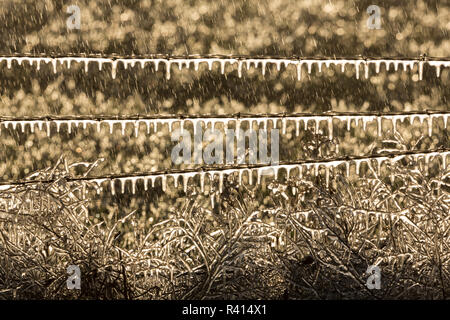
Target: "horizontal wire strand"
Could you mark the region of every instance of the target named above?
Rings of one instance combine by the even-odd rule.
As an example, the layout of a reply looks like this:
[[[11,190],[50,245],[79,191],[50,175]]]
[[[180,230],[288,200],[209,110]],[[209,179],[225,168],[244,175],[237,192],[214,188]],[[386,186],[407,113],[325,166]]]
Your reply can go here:
[[[116,78],[118,64],[119,62],[123,65],[124,69],[128,69],[128,65],[134,66],[138,63],[143,69],[146,63],[153,63],[156,72],[158,71],[160,63],[166,64],[166,78],[170,80],[171,74],[171,64],[177,64],[180,70],[184,67],[189,68],[192,62],[197,72],[200,63],[206,63],[211,71],[214,63],[220,63],[221,73],[224,74],[227,63],[238,65],[238,76],[242,78],[242,69],[245,64],[249,70],[252,64],[257,67],[261,64],[262,74],[265,75],[267,64],[275,64],[280,72],[282,64],[286,67],[293,65],[297,67],[297,78],[301,81],[302,65],[307,65],[308,73],[311,73],[313,64],[317,64],[318,72],[322,71],[323,63],[328,68],[331,64],[340,65],[344,72],[346,64],[353,64],[356,68],[355,72],[358,79],[361,63],[364,67],[366,79],[369,75],[369,64],[375,64],[377,74],[383,62],[386,66],[387,71],[392,63],[396,72],[400,64],[406,72],[408,67],[412,70],[416,64],[418,65],[419,79],[423,80],[423,68],[425,63],[436,68],[436,74],[439,78],[441,71],[441,67],[450,67],[450,59],[446,58],[437,58],[424,56],[420,56],[416,58],[407,58],[403,57],[397,58],[373,58],[358,56],[349,58],[311,57],[282,57],[223,55],[199,55],[181,56],[159,55],[136,56],[96,55],[28,55],[19,54],[15,55],[6,55],[0,56],[0,63],[6,61],[7,67],[11,69],[13,60],[20,65],[26,60],[31,66],[35,61],[39,71],[41,63],[52,63],[54,73],[57,73],[57,65],[67,63],[68,69],[73,62],[84,63],[86,73],[89,68],[89,63],[96,62],[100,71],[105,63],[111,65],[112,79]]]
[[[89,177],[64,177],[66,182],[85,181],[90,182],[102,180],[102,182],[108,180],[143,178],[158,177],[173,175],[194,174],[223,173],[228,174],[232,171],[237,172],[242,171],[272,169],[274,168],[279,169],[298,166],[310,166],[333,165],[335,167],[350,162],[365,162],[373,160],[377,160],[382,162],[387,161],[398,161],[408,156],[429,158],[437,156],[443,157],[443,168],[447,167],[445,159],[450,155],[450,148],[437,148],[439,149],[401,152],[392,152],[388,154],[365,156],[349,156],[329,159],[325,159],[292,161],[280,161],[280,163],[275,165],[255,164],[246,164],[217,167],[206,166],[190,169],[180,169],[162,170],[151,172],[141,172],[129,174],[114,174]],[[5,181],[0,181],[0,186],[17,186],[43,183],[48,184],[55,182],[62,178],[54,178],[45,180],[27,180]]]

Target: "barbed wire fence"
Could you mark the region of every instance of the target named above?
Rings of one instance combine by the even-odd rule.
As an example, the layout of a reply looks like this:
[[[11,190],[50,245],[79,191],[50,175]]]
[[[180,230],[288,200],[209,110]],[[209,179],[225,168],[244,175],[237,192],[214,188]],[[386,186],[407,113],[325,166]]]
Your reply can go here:
[[[328,138],[333,139],[333,122],[338,121],[346,123],[347,130],[351,129],[352,121],[357,125],[361,123],[364,131],[370,122],[376,122],[378,138],[382,136],[383,128],[383,121],[389,121],[395,133],[398,121],[408,120],[411,125],[417,119],[421,124],[426,120],[428,128],[428,135],[432,136],[433,126],[437,119],[441,119],[446,130],[450,111],[429,111],[419,112],[362,112],[342,113],[336,112],[292,114],[281,113],[269,114],[199,115],[182,114],[176,115],[163,115],[106,116],[98,115],[71,116],[15,117],[0,117],[0,130],[11,128],[25,133],[27,126],[32,133],[37,129],[46,131],[49,137],[54,126],[58,134],[63,126],[70,135],[73,128],[87,129],[94,125],[99,133],[103,125],[107,127],[112,135],[115,125],[119,125],[123,135],[128,125],[134,127],[135,136],[139,134],[141,125],[144,124],[149,135],[152,127],[155,133],[164,126],[168,126],[170,132],[176,123],[182,131],[189,121],[195,131],[198,124],[213,128],[220,122],[225,130],[233,121],[236,129],[246,122],[251,126],[253,123],[262,124],[264,129],[275,128],[281,123],[282,134],[286,133],[287,122],[295,122],[297,137],[302,123],[307,131],[309,123],[313,123],[314,132],[318,133],[321,122],[326,122]],[[278,57],[223,55],[202,55],[182,56],[160,55],[137,56],[97,55],[45,55],[17,54],[15,55],[0,55],[0,67],[3,61],[10,70],[15,62],[19,66],[25,63],[36,66],[39,71],[42,64],[51,64],[56,74],[60,65],[66,65],[69,69],[75,63],[83,64],[87,73],[91,64],[97,64],[100,72],[105,64],[111,66],[112,78],[116,77],[119,64],[125,69],[139,64],[143,70],[148,64],[152,65],[154,70],[158,72],[160,64],[165,65],[166,78],[170,79],[172,65],[177,65],[180,70],[184,67],[189,69],[191,65],[198,71],[201,64],[206,64],[211,71],[215,64],[219,64],[221,73],[224,74],[228,67],[236,65],[239,77],[242,76],[243,65],[249,70],[252,65],[256,68],[261,67],[263,76],[268,66],[275,65],[278,72],[283,67],[296,66],[298,79],[301,80],[302,69],[305,64],[310,75],[314,66],[318,72],[322,72],[323,67],[340,66],[343,73],[347,65],[353,65],[358,79],[362,67],[366,78],[368,78],[370,68],[373,64],[378,74],[383,64],[388,72],[392,64],[396,72],[401,65],[404,71],[417,71],[422,81],[424,66],[435,67],[436,77],[440,76],[442,68],[450,67],[450,60],[446,58],[429,57],[425,55],[414,58],[384,58],[359,56],[355,57]],[[189,170],[184,172],[145,174],[149,177],[158,176],[163,180],[163,190],[168,176],[172,175],[176,186],[178,180],[173,175],[182,175],[185,182],[187,176],[194,174],[203,176],[204,167],[196,171]],[[356,160],[348,159],[327,160],[323,163],[344,163]],[[446,168],[446,154],[444,149],[444,154],[440,154],[444,169]],[[231,167],[226,169],[237,172],[250,169]],[[112,180],[106,176],[91,179],[95,181]],[[0,182],[1,186],[14,185],[14,182]],[[135,175],[128,175],[130,180]],[[371,159],[371,157],[357,159]],[[122,179],[128,179],[125,175]]]
[[[66,170],[59,171],[52,169],[32,175],[22,180],[0,181],[0,190],[2,197],[0,212],[22,212],[26,205],[34,209],[34,203],[27,202],[26,192],[45,190],[48,194],[47,211],[57,210],[59,206],[74,205],[78,215],[88,214],[84,192],[85,186],[92,186],[99,193],[108,188],[114,196],[118,188],[123,195],[128,185],[134,195],[138,184],[147,191],[149,186],[154,187],[158,181],[164,192],[170,179],[175,187],[182,184],[185,194],[190,181],[199,183],[202,192],[207,181],[211,184],[218,180],[218,190],[222,193],[225,179],[230,176],[236,177],[240,186],[244,179],[250,184],[260,184],[262,176],[270,173],[276,181],[283,172],[285,180],[294,175],[316,177],[321,173],[325,174],[326,187],[330,181],[330,174],[343,168],[344,176],[349,177],[352,166],[358,176],[363,166],[376,175],[380,173],[382,166],[408,162],[422,163],[427,169],[433,163],[445,172],[449,164],[450,148],[443,147],[426,150],[391,151],[386,153],[357,156],[348,155],[323,159],[301,159],[281,162],[276,165],[254,164],[209,166],[178,170],[174,169],[139,173],[113,173],[95,176],[89,174],[100,162],[73,165],[89,168],[81,177],[72,176],[66,163]],[[285,135],[287,124],[294,122],[297,136],[302,124],[305,131],[312,122],[313,131],[318,134],[321,123],[325,123],[327,137],[334,137],[334,123],[344,124],[349,131],[353,122],[357,126],[362,123],[363,131],[372,121],[377,125],[377,137],[382,137],[385,120],[389,122],[395,132],[398,122],[408,121],[411,125],[417,120],[422,124],[426,121],[429,137],[439,122],[446,131],[450,112],[429,110],[418,112],[367,112],[345,113],[335,112],[295,114],[280,113],[266,114],[189,115],[143,115],[121,116],[88,115],[80,116],[0,117],[0,130],[16,130],[21,132],[45,130],[49,136],[54,132],[60,133],[64,129],[70,134],[74,128],[86,130],[93,126],[99,133],[104,126],[112,134],[115,126],[120,126],[123,135],[128,127],[133,127],[136,137],[144,124],[147,133],[156,132],[167,126],[171,132],[176,126],[182,130],[189,122],[195,130],[198,123],[214,128],[219,122],[224,129],[233,124],[238,129],[243,123],[262,125],[265,129],[281,127],[281,131]],[[383,65],[388,71],[392,65],[395,71],[399,71],[399,65],[404,70],[417,71],[419,79],[423,80],[424,68],[434,67],[437,77],[441,76],[442,69],[450,66],[450,60],[424,57],[403,59],[358,57],[348,58],[286,58],[268,57],[212,56],[175,57],[162,55],[147,57],[82,56],[46,56],[19,55],[0,57],[0,64],[5,61],[8,68],[26,63],[33,65],[39,70],[42,64],[50,64],[56,74],[60,66],[66,64],[68,68],[77,63],[83,64],[87,73],[92,64],[97,64],[100,72],[106,64],[111,68],[112,78],[116,78],[118,71],[139,65],[144,69],[149,63],[156,72],[162,63],[165,67],[166,78],[170,79],[172,66],[189,69],[192,64],[197,71],[204,63],[211,71],[215,65],[219,65],[221,73],[237,71],[238,75],[242,76],[244,68],[260,67],[263,76],[270,65],[279,70],[293,66],[297,69],[297,79],[301,80],[304,65],[310,74],[315,69],[320,73],[324,67],[339,66],[343,72],[347,65],[353,65],[357,79],[362,69],[367,79],[370,75],[370,71],[373,65],[377,74]],[[227,279],[226,271],[232,267],[218,263],[215,251],[207,252],[213,258],[201,260],[202,250],[193,255],[197,248],[185,246],[182,234],[178,239],[177,219],[184,220],[185,216],[172,219],[167,224],[175,224],[167,229],[161,229],[162,237],[149,251],[147,258],[162,264],[153,266],[150,272],[161,273],[173,283],[174,271],[182,278],[187,274],[208,273],[211,267],[218,269],[216,277],[222,276]],[[251,220],[258,212],[254,211],[243,224],[246,239],[253,237],[255,242],[268,238],[273,238],[284,246],[288,246],[287,227],[281,226],[275,233],[273,227]],[[308,234],[318,243],[307,243],[314,247],[322,245],[321,240],[333,228],[316,228],[305,223],[302,219],[289,217],[286,209],[286,220],[299,236],[292,239],[297,240],[303,233]],[[220,230],[202,235],[204,243],[215,250],[214,244],[222,240]],[[185,267],[171,257],[174,252],[185,257],[192,256],[195,262],[189,262],[188,271],[181,272]],[[407,208],[396,215],[418,230],[422,230],[412,223],[406,215],[411,212]],[[205,225],[203,217],[198,217],[193,213],[183,211],[182,215],[188,216],[199,225]],[[125,258],[137,265],[146,262],[138,256],[129,255]],[[113,264],[120,267],[123,262],[122,255],[114,255]],[[209,275],[202,285],[218,280]],[[367,215],[378,216],[380,211],[366,211]],[[87,238],[85,246],[93,246],[94,241]],[[230,255],[232,262],[236,263],[241,258]],[[190,290],[182,297],[196,296]],[[115,280],[110,282],[114,288],[120,287]],[[76,192],[71,193],[72,188],[66,188],[71,184],[75,186]],[[356,278],[358,272],[346,271]],[[369,225],[373,221],[363,221],[361,225]],[[223,232],[223,243],[229,243]],[[179,249],[171,243],[177,243],[183,250]],[[65,201],[57,202],[62,195]],[[297,216],[307,215],[306,210]],[[383,231],[377,231],[380,239]],[[146,273],[144,279],[152,278],[153,273],[148,278]],[[138,242],[143,248],[145,242]],[[386,223],[381,216],[381,224]],[[259,231],[256,235],[254,225]],[[385,259],[390,258],[387,251]],[[113,251],[118,248],[106,248]],[[99,237],[96,233],[92,239]],[[165,256],[158,256],[162,252]]]

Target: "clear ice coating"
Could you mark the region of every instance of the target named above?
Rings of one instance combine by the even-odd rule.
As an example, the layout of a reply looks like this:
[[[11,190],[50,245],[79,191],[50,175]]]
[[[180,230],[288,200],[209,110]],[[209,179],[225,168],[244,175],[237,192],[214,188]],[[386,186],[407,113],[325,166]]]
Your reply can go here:
[[[353,65],[356,77],[359,80],[361,68],[364,69],[365,78],[368,79],[370,73],[371,65],[375,65],[375,72],[379,74],[382,63],[388,71],[392,63],[394,70],[398,71],[400,65],[405,72],[409,68],[412,72],[416,65],[419,76],[419,80],[423,80],[423,73],[424,65],[427,64],[436,69],[436,76],[440,77],[442,68],[450,67],[450,61],[442,60],[400,59],[291,59],[253,58],[218,58],[211,57],[199,58],[195,57],[183,58],[112,58],[90,57],[60,57],[56,58],[46,57],[0,57],[0,64],[5,61],[8,69],[12,68],[14,62],[21,66],[23,62],[27,62],[31,65],[36,64],[36,69],[39,70],[42,62],[52,65],[54,73],[57,73],[57,65],[66,63],[68,69],[70,69],[74,62],[79,63],[83,63],[85,72],[88,72],[89,64],[96,62],[100,71],[105,63],[111,65],[111,76],[115,80],[120,63],[125,71],[130,65],[133,69],[138,62],[143,70],[147,64],[153,64],[155,71],[159,70],[161,64],[165,65],[166,80],[171,78],[171,68],[173,64],[177,65],[180,71],[184,68],[189,69],[193,63],[195,71],[199,70],[200,64],[207,64],[208,70],[212,70],[215,63],[219,64],[222,75],[227,71],[227,65],[235,65],[237,70],[238,76],[242,77],[244,67],[248,70],[253,66],[258,69],[261,65],[261,73],[264,77],[268,65],[275,65],[277,70],[280,71],[282,66],[287,69],[291,65],[296,68],[297,78],[300,82],[302,78],[302,67],[306,64],[307,72],[311,75],[314,64],[319,73],[322,72],[324,64],[327,69],[332,65],[341,66],[341,71],[344,72],[346,65]]]
[[[102,120],[84,119],[59,119],[25,120],[0,120],[0,135],[2,129],[6,129],[11,128],[15,130],[20,130],[23,134],[28,126],[33,134],[37,126],[39,130],[46,130],[49,137],[53,126],[58,134],[65,127],[70,135],[73,127],[85,130],[92,126],[96,126],[99,132],[103,126],[107,128],[109,133],[113,134],[115,128],[120,128],[122,135],[126,134],[126,127],[132,127],[136,137],[140,134],[141,124],[144,124],[147,134],[150,134],[152,126],[155,133],[167,126],[171,133],[177,123],[182,131],[188,121],[192,123],[194,130],[197,130],[197,124],[202,124],[205,129],[210,125],[213,129],[218,122],[225,130],[233,122],[238,129],[246,122],[250,125],[256,123],[260,128],[261,124],[266,129],[277,128],[280,121],[282,134],[286,134],[288,124],[295,124],[295,135],[299,136],[302,122],[306,131],[311,122],[316,133],[323,122],[326,126],[328,135],[332,140],[334,136],[334,120],[338,120],[346,124],[346,129],[350,131],[352,121],[357,126],[361,124],[365,132],[369,123],[375,122],[377,126],[377,135],[382,136],[384,122],[389,120],[395,132],[399,121],[403,122],[407,119],[411,124],[417,120],[422,124],[427,122],[428,133],[431,137],[433,130],[433,126],[439,121],[443,121],[446,130],[450,113],[441,112],[443,113],[424,113],[384,115],[364,115],[360,114],[348,115],[304,115],[294,116],[242,117],[238,118],[228,117],[178,118],[118,119],[106,119]]]
[[[374,161],[376,163],[377,173],[380,173],[382,166],[387,163],[390,165],[409,157],[417,161],[423,160],[426,166],[430,165],[432,161],[438,161],[442,168],[447,168],[450,151],[438,151],[434,152],[403,154],[392,156],[376,156],[364,158],[331,160],[323,161],[307,162],[295,164],[287,164],[271,165],[249,168],[251,167],[245,167],[209,170],[200,169],[199,171],[155,174],[114,178],[92,178],[91,181],[95,183],[98,187],[97,191],[104,190],[103,185],[110,183],[111,194],[115,195],[115,188],[118,182],[122,194],[125,193],[127,182],[131,187],[132,194],[136,194],[136,186],[139,181],[143,182],[144,190],[148,190],[149,180],[151,184],[154,189],[156,181],[160,181],[163,192],[167,190],[168,182],[170,176],[176,189],[180,176],[181,178],[184,192],[187,192],[189,184],[194,182],[198,177],[202,193],[205,189],[205,178],[209,176],[210,185],[213,181],[219,182],[218,189],[221,194],[225,179],[232,174],[238,176],[238,184],[242,185],[242,178],[244,174],[248,177],[249,184],[253,185],[253,176],[256,175],[256,182],[259,186],[262,180],[262,176],[272,176],[277,180],[280,171],[283,170],[287,181],[296,171],[298,177],[303,178],[307,173],[317,176],[323,171],[325,175],[325,181],[328,188],[329,185],[331,172],[340,167],[344,167],[346,176],[349,177],[351,165],[355,167],[355,174],[360,175],[362,164],[371,168]]]

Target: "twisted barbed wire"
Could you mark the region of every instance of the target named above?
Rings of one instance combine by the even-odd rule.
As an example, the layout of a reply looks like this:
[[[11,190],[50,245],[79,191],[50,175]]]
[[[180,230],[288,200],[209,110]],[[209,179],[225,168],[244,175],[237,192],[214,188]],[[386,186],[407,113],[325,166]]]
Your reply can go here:
[[[116,78],[119,63],[127,70],[129,66],[133,67],[139,63],[143,70],[147,64],[152,64],[157,72],[160,64],[165,65],[166,78],[171,79],[171,65],[176,64],[180,70],[184,67],[189,68],[192,63],[196,72],[199,68],[201,63],[206,63],[209,69],[212,70],[214,63],[218,63],[222,74],[226,72],[227,64],[237,65],[238,76],[242,77],[243,65],[249,70],[253,64],[257,68],[261,65],[261,72],[264,76],[268,65],[276,65],[278,72],[283,64],[286,68],[293,64],[297,70],[297,79],[301,81],[303,64],[307,66],[308,73],[311,74],[314,63],[320,73],[324,64],[327,68],[333,64],[340,67],[343,73],[347,64],[354,65],[357,79],[359,79],[361,64],[364,68],[365,78],[369,77],[370,65],[375,65],[376,73],[380,72],[381,65],[384,64],[387,71],[393,65],[396,72],[401,64],[405,72],[409,67],[411,71],[417,66],[419,77],[422,81],[424,65],[435,67],[437,78],[441,74],[441,67],[450,67],[450,59],[444,58],[428,57],[424,55],[414,58],[396,57],[398,58],[388,57],[384,58],[359,56],[343,58],[331,57],[301,57],[297,56],[287,57],[265,56],[219,55],[192,55],[182,56],[160,55],[133,56],[99,55],[84,54],[78,55],[52,55],[15,54],[11,55],[0,55],[0,63],[5,62],[10,70],[14,61],[21,65],[24,61],[32,65],[36,62],[36,69],[40,70],[41,63],[52,64],[54,73],[57,73],[57,65],[66,63],[68,68],[74,63],[83,63],[85,71],[88,72],[90,63],[96,63],[101,71],[105,63],[111,66],[112,79]]]
[[[178,187],[180,176],[183,182],[183,191],[187,192],[188,183],[190,179],[200,178],[201,191],[204,193],[205,179],[208,175],[211,183],[217,176],[219,180],[219,193],[223,191],[224,177],[238,173],[239,186],[242,182],[243,173],[247,173],[249,185],[253,184],[253,176],[256,172],[257,184],[260,184],[262,176],[273,176],[276,181],[280,170],[285,170],[287,180],[292,175],[292,171],[296,171],[299,177],[303,177],[303,173],[313,170],[314,176],[318,176],[321,167],[325,170],[326,185],[328,186],[330,171],[344,165],[346,170],[346,176],[350,177],[350,164],[355,165],[355,173],[359,176],[361,164],[366,164],[371,171],[380,173],[382,165],[386,162],[392,164],[411,156],[415,161],[424,160],[424,164],[428,167],[433,159],[440,159],[440,164],[445,171],[447,167],[447,158],[450,154],[450,148],[438,148],[440,149],[413,151],[391,152],[387,154],[378,154],[367,156],[351,156],[327,159],[291,161],[283,161],[278,164],[251,164],[229,165],[218,167],[207,166],[190,169],[179,169],[163,170],[144,173],[114,174],[91,177],[87,176],[81,177],[64,177],[42,180],[0,181],[0,191],[7,190],[16,186],[43,184],[49,184],[58,181],[62,183],[79,182],[90,182],[96,184],[100,193],[104,184],[109,183],[113,196],[115,192],[115,182],[119,181],[122,193],[124,193],[127,181],[131,181],[132,193],[136,193],[136,182],[143,181],[145,192],[150,181],[153,189],[158,178],[161,182],[162,190],[166,192],[168,176],[173,179],[174,187]],[[376,162],[376,167],[372,167],[372,162]]]
[[[383,120],[389,120],[396,132],[397,122],[407,120],[412,124],[417,118],[421,124],[426,120],[428,125],[428,132],[431,137],[434,119],[442,119],[446,130],[450,112],[444,111],[425,111],[421,112],[339,112],[313,113],[296,113],[248,114],[242,113],[219,115],[191,115],[187,114],[169,115],[121,115],[113,116],[97,115],[67,116],[19,117],[0,117],[0,130],[11,128],[15,130],[20,129],[24,134],[27,126],[33,134],[36,127],[40,130],[45,129],[50,137],[52,125],[59,132],[63,125],[70,135],[73,127],[85,129],[94,125],[99,133],[102,126],[108,126],[111,135],[115,125],[120,125],[123,136],[127,126],[132,124],[137,138],[142,123],[146,126],[147,134],[150,134],[152,126],[155,133],[164,126],[168,126],[170,133],[174,129],[174,124],[178,124],[180,129],[183,130],[186,122],[190,122],[196,131],[197,125],[203,123],[205,127],[215,128],[216,123],[221,123],[226,131],[230,123],[235,123],[237,130],[245,121],[250,125],[255,123],[259,126],[263,124],[263,129],[276,128],[281,121],[282,134],[286,134],[286,127],[289,122],[294,122],[296,126],[296,133],[298,137],[300,130],[300,124],[303,123],[306,131],[310,122],[314,123],[314,129],[317,133],[321,122],[326,122],[328,126],[328,135],[333,139],[333,121],[338,120],[346,123],[346,127],[349,132],[353,121],[357,126],[361,121],[365,131],[367,124],[374,121],[377,123],[377,130],[379,137],[383,129]]]

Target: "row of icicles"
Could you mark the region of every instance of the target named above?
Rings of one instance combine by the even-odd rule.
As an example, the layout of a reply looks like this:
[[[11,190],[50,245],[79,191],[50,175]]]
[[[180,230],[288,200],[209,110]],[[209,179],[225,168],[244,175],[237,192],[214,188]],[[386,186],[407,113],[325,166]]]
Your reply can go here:
[[[0,57],[0,63],[5,62],[8,68],[11,68],[14,61],[20,65],[24,62],[28,62],[31,65],[36,64],[36,69],[40,71],[41,63],[52,64],[54,73],[57,73],[57,68],[58,64],[62,65],[66,63],[69,69],[74,62],[84,64],[85,71],[88,72],[90,64],[96,63],[100,72],[105,64],[111,65],[112,79],[116,78],[119,62],[125,70],[138,64],[144,69],[147,64],[153,64],[156,72],[161,64],[165,65],[166,78],[170,80],[171,74],[171,66],[176,65],[181,71],[183,67],[189,68],[193,64],[196,71],[198,70],[201,63],[207,64],[209,70],[212,70],[214,64],[220,64],[221,74],[225,73],[227,65],[237,65],[238,76],[242,78],[242,70],[245,65],[248,71],[252,65],[257,68],[261,65],[262,76],[266,74],[267,65],[275,65],[279,72],[284,64],[285,68],[291,65],[297,68],[297,77],[300,82],[302,75],[302,68],[305,64],[309,74],[311,74],[314,64],[320,73],[325,65],[328,69],[333,64],[340,67],[343,73],[347,64],[354,66],[357,79],[360,77],[360,71],[363,67],[366,80],[369,76],[370,65],[374,65],[376,73],[380,72],[381,65],[384,64],[388,72],[392,64],[396,72],[400,65],[406,71],[409,67],[411,71],[417,65],[419,80],[423,80],[423,69],[425,64],[435,67],[437,77],[439,77],[443,67],[450,67],[450,61],[442,60],[431,60],[411,59],[407,60],[403,59],[282,59],[260,58],[168,58],[107,58],[85,57],[12,57]]]
[[[432,160],[439,159],[439,165],[445,170],[447,167],[447,158],[450,154],[450,151],[432,151],[434,152],[412,153],[398,154],[394,156],[375,156],[364,158],[328,160],[290,164],[267,165],[252,168],[248,167],[221,169],[212,170],[212,169],[185,172],[169,173],[156,173],[139,176],[131,176],[96,178],[84,178],[83,181],[91,182],[97,185],[98,194],[106,184],[110,185],[111,192],[114,196],[116,183],[119,182],[121,192],[125,194],[125,189],[127,182],[131,182],[131,190],[135,195],[137,182],[143,182],[144,190],[147,191],[150,182],[153,189],[156,181],[160,180],[163,192],[167,190],[167,183],[169,176],[173,182],[176,189],[177,188],[181,177],[183,185],[183,189],[186,194],[189,181],[199,177],[200,182],[201,192],[205,192],[205,182],[207,176],[210,182],[218,178],[219,186],[219,192],[223,191],[224,180],[227,176],[237,174],[239,186],[242,182],[243,174],[246,173],[248,178],[248,183],[252,186],[255,173],[257,178],[256,183],[259,185],[263,176],[271,176],[277,181],[280,170],[284,170],[286,181],[295,172],[297,176],[301,178],[308,172],[317,177],[321,168],[324,169],[326,185],[329,185],[330,172],[341,166],[345,166],[345,175],[350,178],[350,166],[353,164],[355,168],[355,173],[359,175],[361,167],[364,163],[371,170],[379,174],[381,170],[382,165],[386,163],[393,164],[408,157],[416,161],[423,159],[425,166],[429,167]],[[7,190],[15,185],[1,185],[0,190]]]
[[[51,133],[52,124],[55,127],[58,134],[63,126],[66,128],[68,133],[71,134],[73,127],[86,129],[90,126],[95,126],[99,133],[102,125],[106,125],[112,135],[115,125],[119,125],[123,136],[128,125],[133,126],[136,138],[139,135],[141,124],[144,124],[147,130],[147,134],[150,134],[152,128],[155,133],[166,125],[171,133],[174,128],[174,124],[178,124],[181,131],[185,128],[186,122],[191,122],[195,133],[199,126],[203,123],[205,127],[215,128],[217,123],[222,124],[225,131],[228,128],[229,124],[234,122],[237,129],[241,128],[241,124],[245,123],[252,124],[256,123],[259,128],[262,123],[264,129],[277,128],[280,121],[282,134],[286,134],[286,128],[288,124],[294,122],[296,127],[296,136],[300,134],[301,123],[303,123],[306,131],[310,122],[314,124],[314,132],[319,132],[320,123],[326,122],[328,130],[328,136],[333,140],[334,122],[335,119],[345,123],[348,132],[351,128],[352,121],[357,125],[361,124],[365,132],[369,122],[376,122],[378,136],[381,136],[383,129],[383,121],[386,120],[390,121],[395,132],[399,121],[403,122],[407,119],[412,125],[415,120],[419,120],[422,125],[426,120],[428,129],[429,136],[432,135],[433,126],[437,120],[442,119],[446,130],[450,113],[442,113],[427,113],[384,115],[334,115],[267,117],[241,117],[235,118],[231,117],[215,118],[173,118],[112,119],[94,120],[96,119],[67,119],[23,120],[0,120],[0,135],[2,129],[12,128],[15,130],[20,129],[23,134],[28,126],[33,134],[36,127],[40,130],[45,129],[49,137]]]
[[[167,188],[167,181],[169,176],[173,180],[174,188],[178,188],[179,178],[182,177],[183,187],[184,192],[187,192],[189,180],[199,177],[201,191],[205,192],[205,179],[208,175],[210,181],[214,181],[218,176],[219,188],[219,192],[222,193],[224,180],[229,175],[238,174],[238,184],[241,185],[244,172],[246,172],[248,177],[248,184],[253,185],[253,176],[256,171],[256,184],[260,185],[262,176],[272,176],[276,180],[278,179],[279,171],[284,168],[286,175],[286,180],[288,180],[294,170],[301,179],[309,170],[314,176],[318,176],[320,168],[323,168],[325,172],[325,177],[327,188],[329,185],[330,171],[341,166],[345,167],[346,176],[350,177],[350,166],[352,162],[355,167],[355,173],[359,176],[361,164],[365,164],[374,169],[371,162],[375,162],[376,166],[375,170],[379,173],[382,165],[386,162],[392,164],[403,159],[407,156],[412,157],[416,162],[420,159],[424,159],[424,163],[428,167],[431,161],[436,158],[441,159],[441,164],[444,169],[447,167],[447,158],[450,154],[449,150],[444,152],[435,152],[421,153],[409,155],[399,155],[395,157],[390,157],[384,156],[346,160],[325,161],[299,164],[291,164],[269,165],[256,168],[233,168],[221,170],[210,170],[182,173],[168,173],[145,176],[139,176],[115,178],[95,179],[90,180],[100,187],[97,189],[99,193],[104,183],[108,182],[113,196],[115,193],[115,182],[119,181],[122,194],[125,192],[125,188],[127,181],[131,181],[131,190],[134,195],[136,191],[136,183],[141,180],[144,185],[144,190],[147,191],[149,181],[153,189],[157,179],[160,179],[162,190],[165,192]]]

